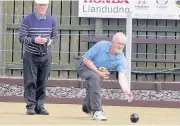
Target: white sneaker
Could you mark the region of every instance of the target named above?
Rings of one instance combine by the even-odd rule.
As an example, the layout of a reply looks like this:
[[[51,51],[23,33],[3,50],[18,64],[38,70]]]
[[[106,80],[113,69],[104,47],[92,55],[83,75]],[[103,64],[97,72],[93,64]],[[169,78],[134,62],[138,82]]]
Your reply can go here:
[[[97,112],[94,112],[94,114],[91,114],[94,121],[95,120],[107,121],[107,119],[104,113],[105,112],[99,111],[95,111]]]

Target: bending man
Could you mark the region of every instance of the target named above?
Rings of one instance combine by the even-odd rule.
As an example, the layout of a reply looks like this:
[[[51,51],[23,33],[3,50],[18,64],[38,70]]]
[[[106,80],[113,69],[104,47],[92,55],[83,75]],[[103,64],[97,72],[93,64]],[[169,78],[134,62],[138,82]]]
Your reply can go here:
[[[102,41],[98,42],[86,52],[78,62],[76,68],[77,72],[85,81],[87,85],[86,88],[86,96],[84,100],[84,104],[83,104],[82,108],[85,113],[91,114],[92,118],[95,120],[107,120],[102,108],[101,101],[100,92],[101,94],[101,79],[105,79],[108,75],[110,70],[118,71],[118,75],[119,83],[122,89],[127,97],[128,101],[131,102],[133,98],[133,96],[130,90],[127,79],[125,74],[127,69],[127,66],[126,59],[123,52],[126,42],[126,36],[121,32],[117,32],[113,37],[111,42],[107,41]],[[107,71],[103,72],[98,68],[103,67],[107,69]]]

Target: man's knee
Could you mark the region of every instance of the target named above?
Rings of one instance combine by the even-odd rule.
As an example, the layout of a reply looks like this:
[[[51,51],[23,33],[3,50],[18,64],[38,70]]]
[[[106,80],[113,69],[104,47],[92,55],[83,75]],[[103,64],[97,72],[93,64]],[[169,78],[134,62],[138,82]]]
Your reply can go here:
[[[26,80],[25,81],[24,85],[25,89],[31,90],[33,87],[34,89],[36,84],[35,81],[28,79]]]
[[[92,80],[94,80],[100,82],[100,75],[94,72],[92,72],[91,79]]]
[[[95,73],[91,75],[90,80],[91,84],[90,82],[90,87],[95,91],[99,90],[98,91],[101,89],[100,76],[100,75]]]

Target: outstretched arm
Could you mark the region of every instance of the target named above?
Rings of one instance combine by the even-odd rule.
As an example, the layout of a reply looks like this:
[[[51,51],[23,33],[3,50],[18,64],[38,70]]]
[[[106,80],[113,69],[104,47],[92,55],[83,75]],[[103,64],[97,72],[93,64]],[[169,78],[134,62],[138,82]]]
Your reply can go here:
[[[121,72],[118,73],[118,77],[119,83],[120,85],[128,100],[128,102],[131,102],[133,98],[133,94],[132,94],[129,86],[128,81],[126,77],[125,73]]]

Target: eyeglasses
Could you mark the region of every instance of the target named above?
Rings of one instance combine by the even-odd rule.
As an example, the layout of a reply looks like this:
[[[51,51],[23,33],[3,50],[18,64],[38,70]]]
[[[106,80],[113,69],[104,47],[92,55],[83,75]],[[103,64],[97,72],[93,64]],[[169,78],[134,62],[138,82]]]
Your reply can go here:
[[[125,43],[117,43],[117,44],[125,46]]]
[[[112,42],[119,45],[121,45],[125,46],[126,44],[122,42],[118,42],[114,41]]]

